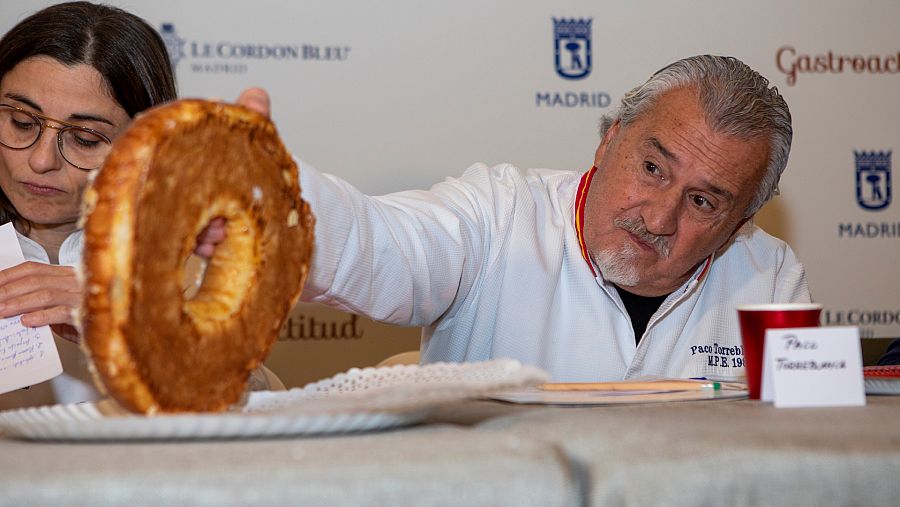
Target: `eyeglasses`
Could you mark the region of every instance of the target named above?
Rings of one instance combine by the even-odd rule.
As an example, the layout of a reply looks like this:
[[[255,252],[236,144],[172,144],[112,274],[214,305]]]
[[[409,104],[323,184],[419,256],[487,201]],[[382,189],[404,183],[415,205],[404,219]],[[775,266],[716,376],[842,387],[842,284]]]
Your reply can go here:
[[[106,136],[94,130],[55,119],[6,104],[0,104],[0,144],[10,149],[21,150],[29,148],[37,142],[46,127],[57,130],[57,144],[62,157],[70,164],[82,170],[92,170],[100,167],[111,148],[111,140]],[[52,122],[58,125],[51,125],[47,122]]]

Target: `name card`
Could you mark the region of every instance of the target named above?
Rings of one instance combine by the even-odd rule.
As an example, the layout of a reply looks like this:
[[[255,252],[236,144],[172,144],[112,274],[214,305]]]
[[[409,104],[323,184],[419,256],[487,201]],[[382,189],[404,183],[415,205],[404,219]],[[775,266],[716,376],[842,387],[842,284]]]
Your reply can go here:
[[[62,367],[53,337],[49,327],[29,328],[20,324],[21,316],[15,316],[10,318],[0,319],[0,394],[45,381],[62,373]],[[17,265],[25,260],[12,224],[8,223],[0,227],[0,270]]]
[[[765,340],[761,397],[763,401],[773,401],[776,407],[865,406],[865,395],[859,334],[857,327],[810,327],[806,328],[767,329]]]

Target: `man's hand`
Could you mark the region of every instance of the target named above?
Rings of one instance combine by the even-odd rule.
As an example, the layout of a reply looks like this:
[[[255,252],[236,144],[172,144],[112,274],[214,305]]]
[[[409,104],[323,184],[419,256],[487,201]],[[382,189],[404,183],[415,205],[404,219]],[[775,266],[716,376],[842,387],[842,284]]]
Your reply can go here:
[[[245,90],[241,93],[236,102],[237,104],[258,112],[269,118],[270,116],[271,108],[269,95],[264,89],[257,87],[253,87]]]
[[[213,256],[216,246],[224,240],[226,232],[225,225],[225,219],[221,217],[215,217],[200,233],[195,240],[197,244],[193,253],[208,260]],[[270,116],[270,101],[268,93],[261,88],[256,87],[246,89],[241,93],[236,102],[237,104],[258,112],[268,117]]]
[[[21,324],[27,327],[38,327],[44,325],[52,325],[54,331],[69,340],[77,343],[79,338],[74,328],[73,313],[80,306],[82,297],[81,286],[72,267],[52,265],[34,262],[26,262],[0,271],[0,318],[7,318],[22,314]]]
[[[207,260],[213,256],[216,246],[224,240],[226,235],[225,222],[225,218],[221,217],[216,217],[200,232],[196,239],[197,244],[193,253]]]

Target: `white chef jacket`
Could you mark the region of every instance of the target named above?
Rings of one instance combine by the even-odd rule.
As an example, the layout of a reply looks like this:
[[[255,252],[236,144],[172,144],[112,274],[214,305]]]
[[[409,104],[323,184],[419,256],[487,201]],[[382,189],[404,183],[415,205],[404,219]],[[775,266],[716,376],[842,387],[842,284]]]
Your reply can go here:
[[[472,165],[460,179],[447,179],[427,191],[415,190],[368,198],[344,181],[301,163],[301,190],[316,216],[314,256],[302,299],[325,304],[393,324],[423,326],[422,361],[473,361],[507,357],[546,369],[554,381],[607,381],[648,375],[733,378],[743,376],[743,358],[735,306],[743,303],[806,302],[810,300],[804,269],[788,245],[750,224],[721,255],[703,262],[691,279],[668,297],[652,317],[641,340],[636,345],[631,321],[614,286],[592,273],[592,268],[580,251],[574,216],[575,199],[582,173],[541,169],[521,170],[510,165]]]

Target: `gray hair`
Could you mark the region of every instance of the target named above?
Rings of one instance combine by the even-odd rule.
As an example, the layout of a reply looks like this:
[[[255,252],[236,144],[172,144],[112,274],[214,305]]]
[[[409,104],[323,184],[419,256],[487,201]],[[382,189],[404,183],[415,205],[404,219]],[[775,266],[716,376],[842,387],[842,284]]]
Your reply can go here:
[[[615,116],[604,115],[600,122],[600,132],[603,137],[614,122],[619,119],[623,126],[632,122],[645,111],[662,94],[673,89],[690,86],[697,87],[701,107],[705,110],[707,124],[714,132],[743,139],[767,137],[770,145],[767,168],[755,196],[744,213],[746,217],[751,216],[778,192],[777,186],[788,159],[792,138],[791,116],[788,106],[775,86],[770,87],[767,79],[736,58],[707,55],[701,55],[680,60],[658,71],[647,81],[624,95]]]

